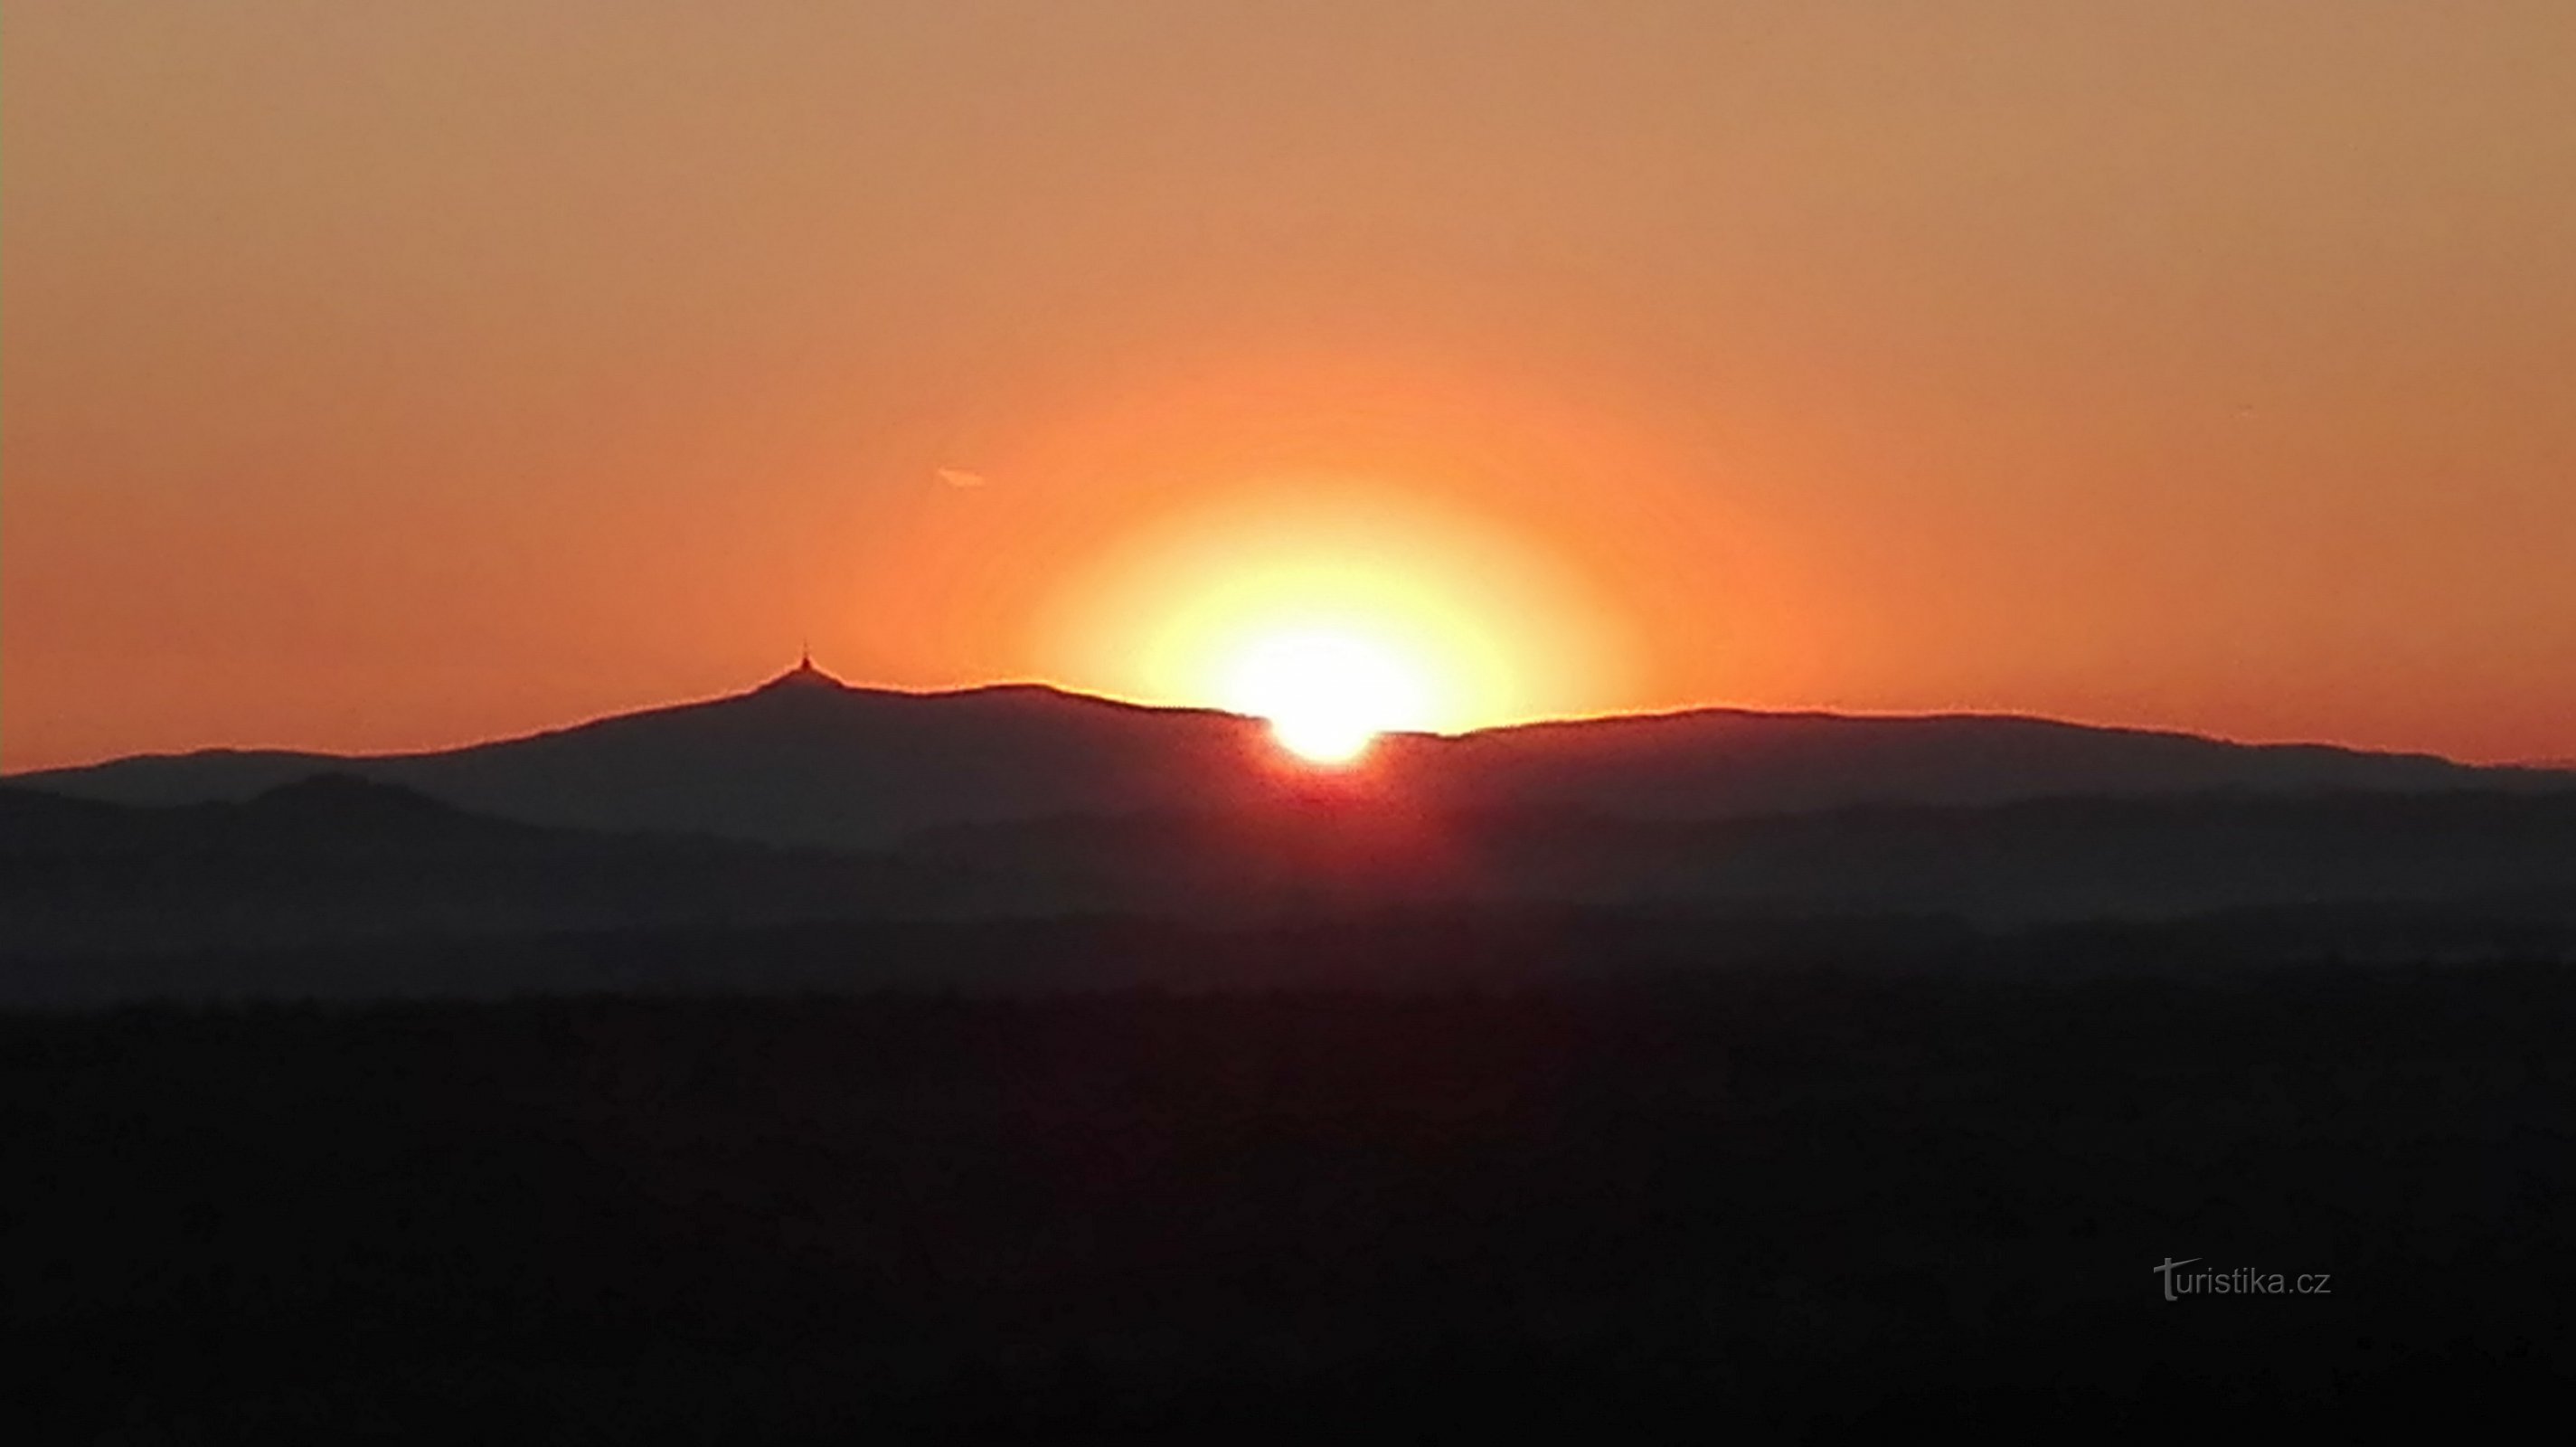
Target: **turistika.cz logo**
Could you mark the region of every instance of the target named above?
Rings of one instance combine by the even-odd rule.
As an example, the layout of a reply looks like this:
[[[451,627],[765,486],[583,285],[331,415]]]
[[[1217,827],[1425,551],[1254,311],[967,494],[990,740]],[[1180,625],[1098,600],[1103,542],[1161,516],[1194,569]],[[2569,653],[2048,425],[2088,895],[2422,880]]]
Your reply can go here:
[[[2186,1295],[2330,1295],[2330,1273],[2285,1274],[2242,1267],[2221,1271],[2184,1272],[2178,1269],[2196,1263],[2204,1258],[2189,1258],[2181,1260],[2168,1259],[2154,1269],[2163,1279],[2163,1298],[2170,1303]]]

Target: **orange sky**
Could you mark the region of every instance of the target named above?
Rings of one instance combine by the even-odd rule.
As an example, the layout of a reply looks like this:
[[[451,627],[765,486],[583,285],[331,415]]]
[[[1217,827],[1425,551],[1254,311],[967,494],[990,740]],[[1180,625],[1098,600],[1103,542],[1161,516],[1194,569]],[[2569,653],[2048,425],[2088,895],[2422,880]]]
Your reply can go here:
[[[791,663],[800,640],[853,680],[926,687],[1030,676],[1132,696],[1193,691],[1154,651],[1233,572],[1304,568],[1345,537],[1483,659],[1495,717],[1686,705],[2003,710],[2504,759],[2576,756],[2576,18],[2566,4],[1405,4],[703,4],[464,0],[409,6],[36,0],[7,7],[0,65],[0,767],[216,744],[375,749],[438,745],[742,686]]]

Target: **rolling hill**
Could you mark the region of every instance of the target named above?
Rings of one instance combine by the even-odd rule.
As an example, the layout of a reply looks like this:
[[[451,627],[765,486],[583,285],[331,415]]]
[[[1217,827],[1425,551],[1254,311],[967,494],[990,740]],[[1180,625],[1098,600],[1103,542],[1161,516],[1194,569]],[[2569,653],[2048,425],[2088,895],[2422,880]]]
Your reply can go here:
[[[1993,805],[2061,797],[2128,798],[2220,792],[2284,794],[2550,790],[2569,786],[2569,775],[2307,745],[2244,745],[2188,735],[1989,716],[1874,717],[1711,710],[1506,727],[1455,737],[1391,735],[1348,777],[1310,772],[1284,759],[1260,721],[1207,710],[1148,708],[1028,685],[921,694],[852,687],[806,666],[741,695],[601,719],[532,736],[429,753],[363,757],[219,750],[17,775],[8,782],[79,798],[145,806],[237,801],[321,772],[404,786],[448,805],[519,822],[569,828],[700,833],[779,845],[880,848],[925,830],[1082,816],[1217,812],[1355,792],[1406,807],[1445,812],[1538,809],[1652,820],[1709,820],[1877,805]]]

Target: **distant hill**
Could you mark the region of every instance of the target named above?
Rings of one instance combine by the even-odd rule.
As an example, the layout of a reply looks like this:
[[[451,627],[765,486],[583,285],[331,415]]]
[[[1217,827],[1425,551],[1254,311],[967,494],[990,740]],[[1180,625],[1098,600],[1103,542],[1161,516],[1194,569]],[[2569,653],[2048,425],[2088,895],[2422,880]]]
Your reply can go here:
[[[814,670],[800,670],[740,696],[613,717],[525,738],[425,754],[350,758],[313,754],[219,751],[124,760],[91,767],[16,776],[8,782],[88,799],[151,806],[240,800],[316,772],[337,772],[401,785],[460,808],[536,824],[587,829],[690,832],[787,845],[881,846],[919,828],[1113,808],[1154,808],[1257,792],[1278,776],[1263,724],[1213,712],[1145,709],[1033,687],[998,687],[941,695],[849,688]]]
[[[1648,820],[1709,820],[1879,804],[1989,805],[2058,797],[2135,797],[2228,791],[2254,793],[2517,791],[2566,787],[2569,776],[2318,746],[2251,746],[2185,735],[1980,715],[1891,718],[1712,710],[1499,728],[1458,737],[1390,736],[1351,777],[1309,773],[1281,757],[1263,722],[1213,711],[1141,707],[1029,685],[922,694],[850,687],[808,667],[738,696],[614,717],[534,736],[431,753],[365,757],[230,751],[147,757],[18,776],[8,781],[82,799],[155,806],[246,800],[284,783],[326,772],[400,785],[455,807],[548,827],[700,833],[774,844],[877,849],[927,829],[1055,818],[1257,808],[1296,798],[1355,792],[1421,809],[1563,809]]]
[[[404,787],[345,773],[320,773],[270,788],[242,803],[217,802],[157,807],[131,807],[25,788],[0,788],[0,860],[43,858],[109,859],[180,854],[217,854],[238,858],[345,851],[419,853],[506,851],[542,840],[545,830],[470,814]]]
[[[2022,956],[2053,969],[2113,965],[2136,954],[2216,969],[2245,960],[2576,960],[2576,793],[2213,795],[2027,801],[1999,806],[1876,806],[1712,821],[1658,821],[1556,811],[1443,813],[1363,797],[1291,799],[1249,809],[1008,822],[928,831],[894,852],[840,853],[663,834],[603,834],[506,823],[454,810],[397,786],[318,777],[236,803],[137,808],[0,787],[0,1007],[269,996],[365,999],[551,991],[1080,990],[1126,983],[1513,981],[1645,967],[1698,973],[1761,960],[1954,962],[1979,940],[2026,939]],[[1411,957],[1422,933],[1486,943]]]
[[[1708,820],[1650,819],[1551,806],[1466,810],[1358,793],[1193,804],[1156,811],[941,826],[882,850],[838,851],[669,833],[584,831],[509,822],[455,809],[399,785],[331,774],[286,784],[243,802],[137,807],[0,787],[0,958],[63,958],[380,941],[859,921],[1132,918],[1238,925],[1458,910],[1500,918],[1536,911],[1820,920],[1943,919],[1978,931],[2285,911],[2330,911],[2338,938],[2392,917],[2469,926],[2576,928],[2576,792],[2225,793],[2025,800],[1996,805],[1879,804]]]
[[[907,853],[1066,907],[1106,912],[1284,918],[1432,905],[1840,918],[1941,916],[1986,929],[2318,908],[2445,912],[2453,917],[2576,926],[2576,790],[2551,793],[2224,793],[2026,800],[1996,805],[1879,805],[1702,821],[1645,819],[1551,809],[1449,813],[1393,809],[1358,799],[1259,811],[1059,820],[943,830],[915,840]]]
[[[467,813],[403,787],[346,775],[321,775],[277,786],[245,801],[147,807],[103,803],[14,787],[0,788],[0,957],[82,956],[271,948],[423,936],[491,937],[677,925],[734,925],[940,911],[969,901],[956,885],[972,868],[665,834],[620,835],[534,826]]]

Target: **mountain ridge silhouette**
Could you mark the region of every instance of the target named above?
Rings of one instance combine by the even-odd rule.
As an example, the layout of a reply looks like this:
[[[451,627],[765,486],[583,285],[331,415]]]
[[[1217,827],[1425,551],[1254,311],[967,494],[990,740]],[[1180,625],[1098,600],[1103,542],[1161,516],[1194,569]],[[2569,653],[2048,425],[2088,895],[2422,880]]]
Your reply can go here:
[[[1358,792],[1432,809],[1573,808],[1641,819],[1717,819],[1882,804],[1975,805],[2054,797],[2117,797],[2240,790],[2254,793],[2504,791],[2568,787],[2568,775],[2313,744],[2244,744],[2179,732],[2086,725],[2018,715],[1871,716],[1713,708],[1520,724],[1456,735],[1387,734],[1358,769],[1339,774],[1305,768],[1276,747],[1265,721],[1210,709],[1145,706],[1027,682],[923,692],[852,686],[806,664],[741,693],[606,716],[517,737],[436,750],[378,755],[223,749],[135,757],[9,776],[8,784],[136,806],[236,801],[321,773],[401,786],[453,807],[532,824],[600,830],[694,833],[779,845],[879,848],[926,830],[1078,815],[1256,807],[1312,793]]]

